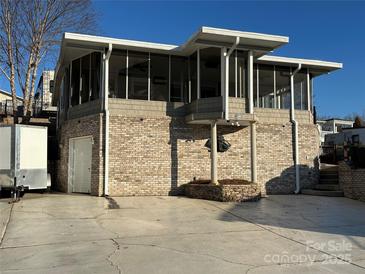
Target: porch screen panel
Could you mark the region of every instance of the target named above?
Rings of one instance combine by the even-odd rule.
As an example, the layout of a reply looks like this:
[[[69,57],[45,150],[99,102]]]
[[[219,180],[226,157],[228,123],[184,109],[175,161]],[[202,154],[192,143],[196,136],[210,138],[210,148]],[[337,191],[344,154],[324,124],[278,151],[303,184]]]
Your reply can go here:
[[[169,101],[169,55],[164,55],[150,54],[150,70],[151,96],[151,100],[162,101]]]
[[[91,95],[90,100],[94,100],[99,98],[100,91],[101,75],[101,54],[96,52],[91,54]]]
[[[90,55],[87,55],[81,58],[81,103],[84,103],[89,101],[90,87]]]
[[[170,101],[175,102],[182,102],[182,101],[186,103],[188,102],[188,63],[186,58],[174,56],[171,56],[171,74],[170,93]]]
[[[295,109],[302,110],[306,110],[308,109],[308,105],[307,84],[307,73],[306,69],[301,69],[294,77],[294,97]]]
[[[196,100],[197,98],[197,54],[196,52],[190,56],[189,59],[189,66],[190,76],[191,94],[191,101]]]
[[[236,82],[237,88],[237,97],[242,98],[246,98],[247,96],[247,53],[242,51],[237,51],[237,84]]]
[[[114,98],[126,98],[126,77],[127,73],[126,60],[126,51],[113,51],[110,57],[109,62],[109,97]]]
[[[80,86],[80,59],[75,59],[77,60],[72,61],[71,78],[71,84],[72,94],[71,101],[71,105],[74,106],[79,104]]]
[[[142,53],[129,51],[128,54],[128,98],[135,99],[148,100],[148,83],[149,61],[149,57],[148,53]]]
[[[221,52],[219,48],[208,48],[200,50],[200,82],[201,98],[216,97],[221,96],[221,84],[220,80],[221,76]]]
[[[260,64],[259,67],[259,106],[263,108],[274,108],[275,105],[274,100],[275,99],[274,92],[274,66]]]
[[[290,90],[290,68],[286,67],[277,66],[275,67],[276,71],[276,90],[277,106],[282,109],[290,109],[290,104],[291,99]]]
[[[235,73],[236,74],[235,68],[236,68],[235,64],[236,62],[236,51],[233,51],[229,58],[229,96],[232,97],[236,97],[236,77]]]

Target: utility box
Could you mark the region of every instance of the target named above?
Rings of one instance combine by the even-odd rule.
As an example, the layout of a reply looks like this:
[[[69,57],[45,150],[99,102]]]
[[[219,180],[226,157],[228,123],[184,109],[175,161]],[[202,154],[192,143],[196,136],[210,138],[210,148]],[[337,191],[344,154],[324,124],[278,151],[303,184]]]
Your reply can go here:
[[[50,184],[47,179],[47,127],[22,125],[16,124],[18,125],[0,125],[0,191],[2,188],[19,189],[46,189]]]

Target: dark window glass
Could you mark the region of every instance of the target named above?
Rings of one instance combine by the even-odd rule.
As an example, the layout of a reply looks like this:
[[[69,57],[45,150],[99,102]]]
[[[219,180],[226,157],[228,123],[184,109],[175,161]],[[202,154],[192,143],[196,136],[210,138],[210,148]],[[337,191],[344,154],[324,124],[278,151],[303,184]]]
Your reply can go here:
[[[259,107],[259,103],[258,88],[258,65],[256,64],[254,64],[253,69],[253,93],[254,105],[255,107]]]
[[[151,100],[162,101],[169,101],[169,56],[164,55],[150,54],[150,72],[151,96]]]
[[[148,53],[143,53],[133,52],[129,51],[128,56],[128,98],[133,99],[137,99],[148,100],[148,76],[149,62]]]
[[[192,54],[189,59],[190,78],[191,97],[191,101],[196,100],[197,98],[197,53]]]
[[[89,101],[90,87],[90,55],[87,55],[81,58],[81,68],[82,66],[81,73],[81,103],[84,103]]]
[[[200,50],[200,86],[201,98],[214,97],[221,96],[221,86],[220,88],[221,83],[220,79],[221,75],[220,56],[220,48],[208,48]]]
[[[246,52],[238,51],[237,52],[237,84],[236,82],[237,88],[237,96],[241,98],[246,98],[247,94],[247,57]]]
[[[303,110],[307,110],[308,108],[307,84],[307,76],[306,69],[301,69],[294,77],[294,97],[295,109]]]
[[[278,108],[285,109],[290,109],[290,68],[277,66],[275,67],[276,73],[276,90],[277,104]]]
[[[92,53],[91,56],[91,100],[94,100],[99,98],[100,89],[101,77],[101,54],[99,53]]]
[[[109,62],[109,97],[114,98],[126,98],[126,75],[127,71],[126,64],[126,51],[113,51],[110,57]]]
[[[71,101],[71,105],[74,106],[79,104],[80,86],[80,59],[75,59],[77,60],[72,61],[72,67],[71,80],[72,96]]]
[[[188,63],[186,58],[181,57],[171,56],[171,74],[170,101],[175,102],[182,102],[180,101],[188,102]]]
[[[64,110],[68,111],[66,110],[69,108],[69,104],[70,88],[70,70],[68,66],[65,70],[64,81],[64,93],[63,100]]]
[[[259,106],[265,108],[274,108],[274,66],[264,65],[260,64],[259,67]]]
[[[232,97],[236,97],[236,80],[235,82],[236,76],[235,66],[236,60],[236,51],[233,51],[229,58],[229,96]]]

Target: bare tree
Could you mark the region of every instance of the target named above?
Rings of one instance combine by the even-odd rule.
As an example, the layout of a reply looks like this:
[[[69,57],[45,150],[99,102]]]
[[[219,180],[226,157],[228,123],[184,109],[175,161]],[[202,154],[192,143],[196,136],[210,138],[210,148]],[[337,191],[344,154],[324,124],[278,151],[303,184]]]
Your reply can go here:
[[[38,67],[50,50],[58,46],[62,34],[67,31],[89,32],[95,25],[95,13],[92,7],[91,0],[0,0],[0,66],[10,85],[14,110],[14,116],[16,116],[17,103],[16,98],[16,80],[22,92],[24,100],[24,106],[23,115],[29,120],[31,113]]]

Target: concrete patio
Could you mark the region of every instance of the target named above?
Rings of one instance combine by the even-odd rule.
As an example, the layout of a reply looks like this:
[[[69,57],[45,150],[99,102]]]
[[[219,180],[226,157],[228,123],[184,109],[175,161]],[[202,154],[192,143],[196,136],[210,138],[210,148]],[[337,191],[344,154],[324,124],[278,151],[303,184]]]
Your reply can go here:
[[[84,195],[44,194],[26,194],[22,200],[11,208],[6,199],[0,199],[0,234],[4,231],[0,251],[0,273],[268,273],[318,273],[365,273],[365,203],[343,198],[337,198],[306,196],[271,196],[257,202],[238,204],[197,200],[180,197],[138,197],[106,199]],[[11,216],[8,223],[8,217],[11,210]]]

